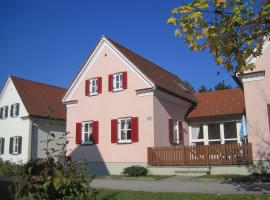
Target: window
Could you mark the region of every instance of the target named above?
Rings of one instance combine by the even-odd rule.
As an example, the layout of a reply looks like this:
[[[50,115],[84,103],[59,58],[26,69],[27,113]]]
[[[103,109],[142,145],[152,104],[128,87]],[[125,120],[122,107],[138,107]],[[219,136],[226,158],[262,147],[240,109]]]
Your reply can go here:
[[[82,125],[82,144],[92,144],[93,142],[93,125],[92,121],[85,121],[87,122],[83,122]]]
[[[12,104],[10,110],[10,116],[13,117],[17,117],[19,114],[19,103],[14,103],[16,104]]]
[[[191,135],[192,139],[191,143],[194,145],[196,145],[204,143],[203,127],[203,125],[193,125],[191,128]]]
[[[225,122],[224,125],[224,136],[225,144],[230,143],[234,143],[236,142],[237,144],[237,133],[236,122]]]
[[[3,106],[5,107],[1,107],[0,110],[0,118],[3,119],[4,119],[8,117],[8,106]]]
[[[4,150],[5,138],[1,137],[0,138],[0,155],[4,154]]]
[[[98,78],[94,78],[90,79],[90,95],[97,95],[98,93]]]
[[[121,118],[123,119],[118,119],[118,143],[131,143],[131,118]]]
[[[179,128],[178,121],[174,120],[173,123],[173,143],[178,144],[179,144]]]
[[[18,154],[21,154],[22,144],[22,137],[20,136],[14,136],[16,137],[11,137],[10,140],[10,154],[16,154],[14,155]]]
[[[113,74],[113,91],[119,91],[123,90],[123,74],[122,72],[120,73]]]
[[[220,126],[220,124],[208,124],[208,134],[209,144],[221,144]]]

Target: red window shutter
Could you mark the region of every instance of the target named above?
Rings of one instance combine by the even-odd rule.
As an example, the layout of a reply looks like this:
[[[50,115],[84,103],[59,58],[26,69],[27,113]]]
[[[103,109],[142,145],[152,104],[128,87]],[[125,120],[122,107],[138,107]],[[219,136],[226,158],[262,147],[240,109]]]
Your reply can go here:
[[[98,94],[101,94],[102,92],[102,77],[98,77]]]
[[[112,119],[111,122],[111,143],[117,143],[117,140],[118,136],[117,138],[118,133],[118,129],[117,131],[118,127],[117,128],[118,124],[118,120],[116,119]]]
[[[90,88],[90,80],[88,79],[86,80],[85,81],[85,96],[89,96]]]
[[[184,138],[183,125],[182,121],[179,121],[178,123],[179,137],[179,144],[184,144]]]
[[[78,122],[77,124],[76,122],[76,144],[81,144],[81,138],[82,124]]]
[[[123,80],[122,85],[123,89],[127,89],[127,72],[123,72],[122,82]]]
[[[169,136],[169,140],[172,145],[173,143],[173,121],[174,120],[170,119],[168,121],[168,127],[169,131],[168,129]]]
[[[108,87],[110,92],[114,91],[113,90],[113,76],[111,73],[108,77]]]
[[[133,117],[131,120],[131,138],[132,142],[138,142],[139,140],[138,125],[138,117]]]
[[[98,144],[99,142],[99,122],[97,121],[93,121],[93,142],[94,144]]]

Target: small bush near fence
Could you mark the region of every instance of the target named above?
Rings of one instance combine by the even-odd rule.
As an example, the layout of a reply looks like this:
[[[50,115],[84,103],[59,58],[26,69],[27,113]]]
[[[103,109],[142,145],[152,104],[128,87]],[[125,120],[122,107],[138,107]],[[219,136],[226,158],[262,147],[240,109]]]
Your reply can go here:
[[[123,174],[126,176],[136,177],[139,176],[147,176],[149,172],[150,171],[146,168],[141,166],[129,166],[131,167],[127,167],[123,169]]]

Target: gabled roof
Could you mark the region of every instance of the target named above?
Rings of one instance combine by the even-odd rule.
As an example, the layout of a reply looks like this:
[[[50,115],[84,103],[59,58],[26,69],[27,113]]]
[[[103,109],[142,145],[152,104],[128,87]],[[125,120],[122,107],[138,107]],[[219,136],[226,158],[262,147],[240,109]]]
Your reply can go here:
[[[244,94],[242,90],[238,88],[234,89],[231,89],[214,91],[210,92],[198,93],[194,94],[198,102],[197,106],[188,116],[189,119],[194,118],[210,117],[215,116],[221,116],[230,115],[243,114],[245,111],[245,107]]]
[[[189,101],[196,102],[196,100],[184,82],[180,78],[161,67],[157,65],[145,58],[137,54],[123,46],[112,40],[108,38],[107,38],[118,50],[132,62],[135,66],[139,68],[139,70],[153,82],[156,86],[175,94]]]
[[[35,117],[49,118],[62,120],[66,120],[66,111],[65,106],[61,104],[61,100],[66,91],[66,89],[46,84],[27,80],[13,76],[9,76],[14,84],[19,95],[26,109],[30,116]]]
[[[99,41],[97,45],[88,58],[71,84],[63,100],[64,102],[70,92],[75,86],[77,81],[79,81],[78,77],[82,74],[88,61],[95,52],[98,47],[102,41],[105,41],[111,45],[116,49],[127,59],[149,80],[153,83],[156,88],[163,91],[178,97],[195,104],[196,100],[184,82],[180,78],[148,60],[130,50],[116,42],[105,36],[102,36],[101,40]]]

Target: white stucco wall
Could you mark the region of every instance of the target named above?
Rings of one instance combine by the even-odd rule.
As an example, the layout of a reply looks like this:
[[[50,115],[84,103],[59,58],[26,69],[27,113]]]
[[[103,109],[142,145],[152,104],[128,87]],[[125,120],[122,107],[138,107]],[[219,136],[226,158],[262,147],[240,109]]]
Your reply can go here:
[[[4,88],[0,97],[0,107],[5,106],[9,106],[8,117],[5,119],[0,119],[0,137],[4,137],[5,139],[4,154],[0,156],[3,160],[9,160],[15,162],[26,162],[29,158],[29,149],[28,144],[30,139],[29,137],[31,129],[31,124],[29,119],[22,119],[21,117],[29,116],[14,85],[10,78],[9,78]],[[15,136],[22,136],[22,153],[18,155],[15,155],[9,154],[9,150],[10,138]],[[10,106],[15,103],[19,103],[20,105],[20,109],[19,116],[15,117],[10,117]]]
[[[51,133],[55,133],[55,140],[54,140],[48,144],[49,149],[53,148],[59,150],[63,147],[56,144],[58,143],[63,145],[66,141],[66,137],[62,139],[58,139],[65,133],[66,125],[65,121],[50,120],[46,119],[42,119],[34,118],[36,119],[32,119],[32,134],[31,157],[32,159],[41,158],[45,158],[46,156],[45,152],[43,149],[47,148],[47,145],[45,141],[48,139],[53,139],[53,137],[47,136]],[[57,155],[61,152],[58,152],[54,155]]]

